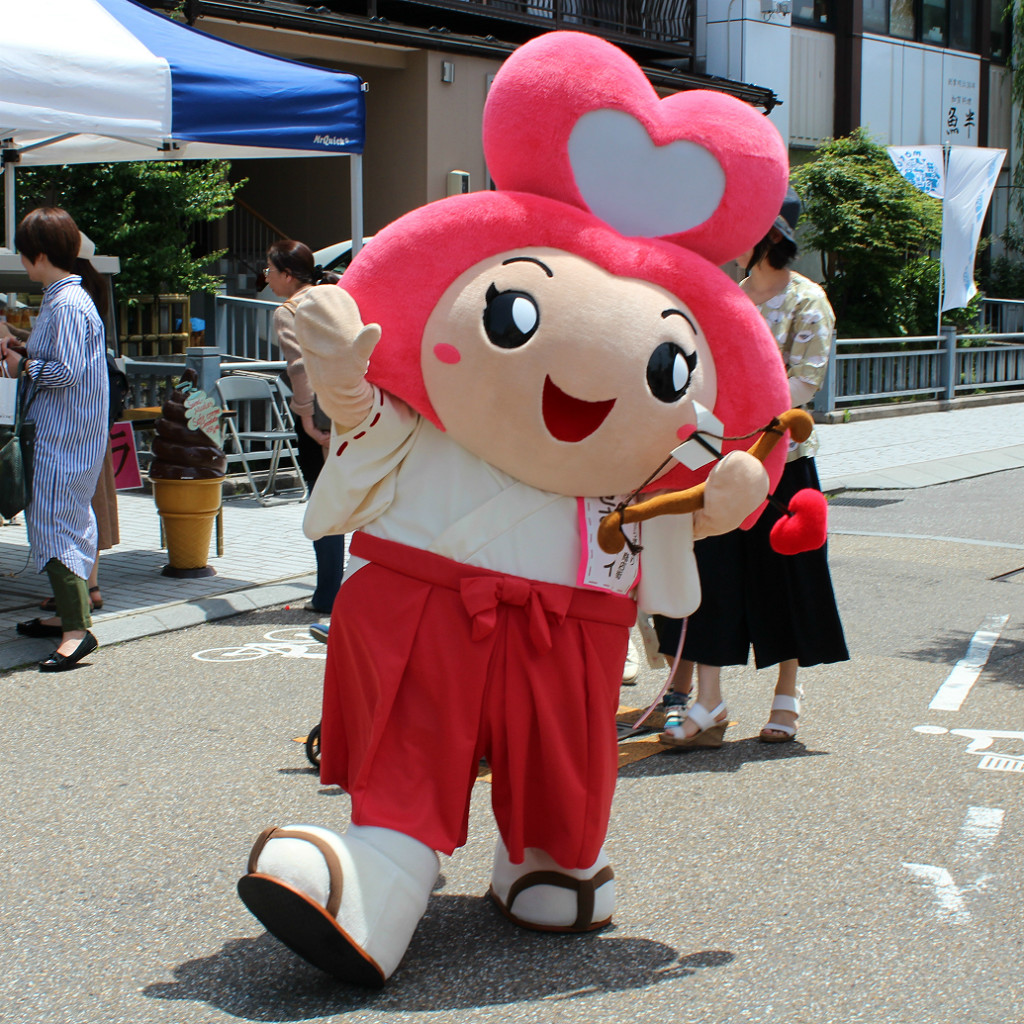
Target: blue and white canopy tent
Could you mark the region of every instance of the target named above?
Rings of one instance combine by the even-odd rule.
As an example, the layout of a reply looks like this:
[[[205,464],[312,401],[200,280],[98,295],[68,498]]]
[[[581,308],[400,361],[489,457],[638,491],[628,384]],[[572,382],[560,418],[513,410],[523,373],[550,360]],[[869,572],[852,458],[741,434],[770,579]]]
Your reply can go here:
[[[363,238],[361,157],[365,138],[365,107],[362,81],[355,75],[292,62],[220,40],[128,0],[5,0],[0,61],[0,146],[3,150],[5,242],[12,247],[15,213],[14,166],[147,160],[223,159],[343,155],[351,157],[352,237]]]

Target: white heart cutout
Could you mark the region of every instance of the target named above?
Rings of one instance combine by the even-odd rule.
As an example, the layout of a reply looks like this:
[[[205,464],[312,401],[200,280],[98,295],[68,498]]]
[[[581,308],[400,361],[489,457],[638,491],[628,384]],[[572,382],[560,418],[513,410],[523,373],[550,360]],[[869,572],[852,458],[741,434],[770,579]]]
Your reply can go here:
[[[630,114],[614,109],[597,109],[582,115],[573,128],[568,143],[568,154],[577,187],[591,212],[626,237],[662,237],[680,233],[702,224],[715,212],[725,191],[726,177],[720,164],[711,152],[693,141],[677,140],[661,147],[655,145],[644,126]]]

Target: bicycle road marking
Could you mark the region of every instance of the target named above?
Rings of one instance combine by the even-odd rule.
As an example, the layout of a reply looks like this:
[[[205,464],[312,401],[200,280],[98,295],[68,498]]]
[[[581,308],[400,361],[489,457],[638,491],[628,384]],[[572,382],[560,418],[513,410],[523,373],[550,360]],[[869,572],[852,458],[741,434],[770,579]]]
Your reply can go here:
[[[994,844],[1002,827],[1005,816],[1005,810],[1001,808],[970,806],[960,830],[955,850],[955,856],[971,861],[976,861]]]
[[[264,634],[261,640],[225,647],[204,649],[192,654],[193,659],[205,662],[222,663],[231,663],[256,660],[275,654],[287,659],[326,660],[326,649],[323,644],[313,638],[306,629],[298,629],[293,627],[272,630]]]
[[[1020,773],[1024,772],[1024,758],[994,755],[986,755],[979,761],[978,768],[983,770]]]
[[[1024,755],[1015,754],[979,753],[990,749],[996,739],[1010,739],[1024,743],[1024,731],[1018,731],[987,729],[950,729],[941,726],[927,725],[918,725],[913,731],[925,735],[955,735],[971,740],[964,752],[979,755],[978,769],[1014,773],[1024,773]]]
[[[985,666],[992,649],[1008,619],[1009,615],[991,615],[986,618],[971,640],[965,657],[958,663],[936,693],[929,705],[929,709],[938,710],[958,711],[966,699]]]
[[[949,869],[938,865],[902,862],[902,866],[916,879],[931,887],[936,904],[936,914],[940,921],[961,925],[970,923],[971,915],[968,905],[968,897],[984,889],[993,875],[983,872],[976,875],[973,880],[958,885]],[[997,839],[1005,818],[1005,811],[1001,808],[970,806],[960,828],[952,857],[961,864],[960,873],[975,868]]]

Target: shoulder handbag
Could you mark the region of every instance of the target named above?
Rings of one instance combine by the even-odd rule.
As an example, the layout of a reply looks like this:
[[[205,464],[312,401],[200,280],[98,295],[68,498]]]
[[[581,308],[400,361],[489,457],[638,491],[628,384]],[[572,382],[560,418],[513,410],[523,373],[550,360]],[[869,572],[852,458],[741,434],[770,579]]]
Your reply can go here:
[[[12,518],[27,507],[31,500],[31,484],[35,429],[35,423],[24,421],[35,392],[35,381],[24,373],[18,380],[18,397],[16,403],[15,424],[10,427],[0,427],[0,516],[7,519]]]

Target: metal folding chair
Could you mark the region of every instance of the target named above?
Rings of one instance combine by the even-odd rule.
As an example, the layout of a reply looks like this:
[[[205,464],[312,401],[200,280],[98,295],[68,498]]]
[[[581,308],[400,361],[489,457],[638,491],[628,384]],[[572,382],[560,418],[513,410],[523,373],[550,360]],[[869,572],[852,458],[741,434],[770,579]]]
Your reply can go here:
[[[228,465],[241,464],[256,499],[263,505],[306,501],[309,495],[297,457],[297,437],[288,404],[278,401],[279,393],[265,378],[238,374],[220,378],[215,386],[222,406],[228,414],[224,417],[225,449]],[[299,486],[278,491],[276,486],[282,458],[290,459]],[[266,480],[262,488],[256,482],[256,473],[266,473]]]

